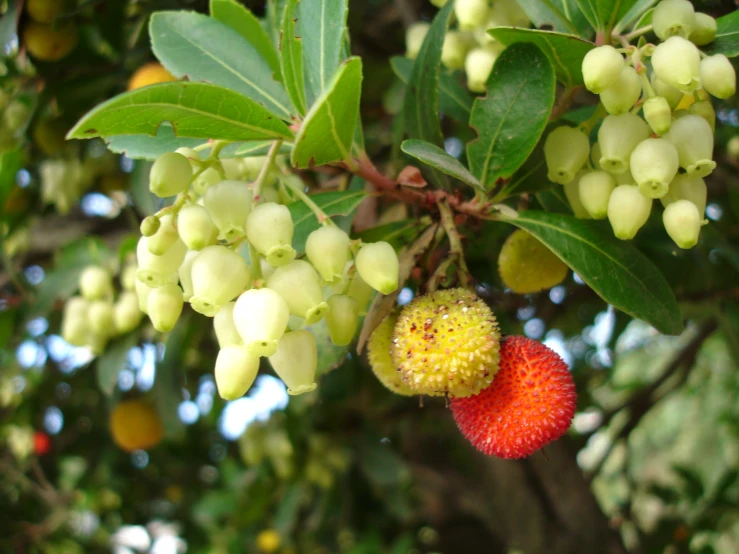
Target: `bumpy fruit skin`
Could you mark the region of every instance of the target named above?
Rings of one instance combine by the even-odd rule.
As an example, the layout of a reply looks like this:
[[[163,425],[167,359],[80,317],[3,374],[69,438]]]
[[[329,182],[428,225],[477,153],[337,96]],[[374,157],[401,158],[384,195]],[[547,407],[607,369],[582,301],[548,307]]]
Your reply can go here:
[[[368,357],[371,369],[379,381],[389,390],[399,395],[406,396],[412,396],[416,394],[404,381],[401,374],[394,364],[391,355],[393,332],[398,319],[398,313],[392,313],[383,320],[371,335],[368,342]]]
[[[455,288],[436,292],[416,298],[402,310],[394,330],[391,352],[392,358],[403,379],[415,393],[436,396],[447,394],[460,397],[465,397],[476,394],[490,383],[498,368],[500,335],[497,320],[488,306],[472,292],[461,288]]]
[[[451,398],[450,405],[454,418],[461,432],[477,449],[486,454],[506,459],[516,459],[525,457],[562,436],[570,426],[576,407],[576,392],[574,382],[565,362],[554,352],[541,343],[525,337],[515,336],[506,338],[501,344],[500,368],[492,384],[477,395],[466,398]]]
[[[38,60],[51,62],[60,60],[65,57],[73,50],[77,43],[78,39],[78,31],[76,26],[71,23],[58,27],[33,21],[29,21],[26,26],[23,32],[23,42],[27,50],[32,56]]]
[[[128,452],[132,452],[136,450],[147,450],[159,444],[163,437],[163,427],[157,412],[147,402],[140,400],[131,400],[118,403],[111,413],[109,424],[112,437],[115,443],[122,449]]]
[[[134,72],[129,81],[128,86],[129,91],[155,84],[170,82],[178,80],[170,73],[158,62],[151,62],[142,66]]]
[[[527,232],[522,230],[516,230],[507,239],[501,249],[498,260],[498,267],[501,278],[506,287],[519,294],[533,293],[552,288],[562,282],[567,274],[567,266],[548,249],[544,244]]]

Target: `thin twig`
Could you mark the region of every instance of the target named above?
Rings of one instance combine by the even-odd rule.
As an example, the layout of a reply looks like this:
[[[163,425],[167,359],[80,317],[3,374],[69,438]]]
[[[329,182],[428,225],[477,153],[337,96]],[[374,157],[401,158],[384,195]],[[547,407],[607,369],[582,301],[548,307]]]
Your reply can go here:
[[[260,171],[253,185],[254,189],[254,199],[257,200],[261,195],[261,193],[270,170],[279,151],[283,141],[281,140],[274,141],[269,150],[265,162]]]

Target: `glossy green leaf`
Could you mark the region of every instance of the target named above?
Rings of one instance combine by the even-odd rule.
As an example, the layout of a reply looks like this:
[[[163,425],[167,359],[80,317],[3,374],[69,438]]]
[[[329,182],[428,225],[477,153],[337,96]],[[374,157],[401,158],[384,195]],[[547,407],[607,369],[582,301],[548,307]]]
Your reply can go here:
[[[99,105],[83,117],[68,134],[68,138],[86,139],[101,136],[105,137],[126,134],[145,134],[155,137],[158,127],[164,122],[171,122],[177,136],[190,138],[236,140],[291,139],[292,134],[285,124],[255,101],[231,90],[204,83],[177,82],[150,86],[119,95]]]
[[[389,243],[398,250],[406,245],[419,235],[422,230],[428,227],[431,222],[429,217],[421,219],[407,219],[384,224],[352,235],[367,243],[384,241]]]
[[[289,96],[300,115],[306,115],[306,96],[303,63],[302,39],[296,36],[296,24],[295,13],[298,0],[288,0],[284,15],[280,45],[280,54],[282,78]]]
[[[306,116],[295,139],[291,159],[293,167],[306,168],[351,159],[351,151],[359,110],[362,76],[362,63],[360,58],[354,57],[343,63],[331,84],[315,102]]]
[[[516,0],[528,17],[536,27],[551,26],[554,31],[574,34],[578,33],[578,29],[573,22],[572,14],[568,14],[569,5],[568,7],[569,0]]]
[[[683,328],[682,316],[673,292],[662,274],[650,260],[629,242],[617,240],[608,229],[596,222],[581,220],[563,214],[532,211],[526,211],[513,218],[505,218],[508,222],[532,234],[547,246],[605,301],[634,318],[643,319],[664,334],[679,334]]]
[[[246,142],[240,143],[233,152],[233,157],[241,157],[266,156],[274,141],[250,141]],[[287,144],[283,143],[279,149],[278,154],[289,154],[291,150],[291,146]],[[227,155],[221,155],[221,157],[230,157]]]
[[[96,375],[99,388],[106,396],[111,396],[115,390],[120,371],[124,369],[127,363],[129,352],[138,342],[138,333],[130,333],[115,340],[106,346],[104,352],[98,357],[96,365]]]
[[[178,414],[178,407],[182,400],[182,390],[184,374],[182,370],[186,354],[189,346],[197,343],[198,334],[203,332],[203,326],[192,322],[192,313],[185,312],[180,318],[174,329],[167,334],[163,360],[158,364],[153,389],[156,409],[164,427],[165,437],[170,438],[179,438],[185,433],[185,426]]]
[[[436,169],[448,175],[473,187],[483,189],[480,181],[458,160],[439,147],[422,140],[414,139],[405,140],[401,145],[402,151],[427,165]]]
[[[274,46],[279,49],[280,38],[281,34],[281,28],[285,6],[286,6],[287,0],[267,0],[266,2],[264,26]]]
[[[708,54],[716,54],[720,53],[730,57],[734,57],[739,56],[739,10],[736,10],[731,13],[717,19],[717,35],[716,40],[705,48]]]
[[[111,136],[106,139],[110,151],[117,153],[124,154],[128,157],[134,159],[154,160],[161,155],[168,152],[172,152],[181,147],[193,148],[204,143],[205,139],[177,137],[171,124],[164,122],[156,131],[156,136],[142,135],[119,135]]]
[[[318,360],[316,372],[317,378],[326,374],[340,366],[346,357],[349,351],[350,346],[336,346],[331,342],[325,318],[318,323],[309,328],[315,337],[318,349]]]
[[[470,124],[478,133],[478,138],[467,144],[467,152],[470,168],[477,177],[485,190],[491,190],[500,179],[507,179],[524,163],[538,142],[546,125],[554,103],[556,82],[553,68],[547,57],[537,45],[529,43],[511,45],[499,57],[487,82],[488,96],[476,99],[471,113]]]
[[[233,0],[210,0],[210,11],[211,17],[229,26],[252,44],[269,66],[276,76],[280,71],[279,56],[269,36],[264,29],[258,18],[246,7]]]
[[[642,17],[652,6],[656,4],[659,0],[629,0],[622,3],[621,7],[617,16],[618,20],[614,28],[614,33],[617,34],[630,27],[635,22],[639,21]]]
[[[521,166],[503,186],[501,190],[495,194],[496,201],[500,201],[508,197],[518,194],[536,192],[552,187],[552,183],[548,180],[546,164],[543,154],[543,141],[540,141],[526,160]]]
[[[365,197],[366,193],[359,191],[337,191],[333,192],[326,192],[310,195],[311,199],[330,217],[335,216],[351,216]],[[298,252],[303,252],[305,248],[305,243],[309,234],[321,226],[317,217],[305,203],[298,201],[288,205],[294,223],[293,246]]]
[[[582,69],[582,61],[585,56],[595,45],[576,36],[554,32],[504,27],[488,30],[489,34],[505,45],[509,45],[520,42],[526,42],[536,44],[549,58],[555,70],[558,79],[564,84],[568,86],[583,84]]]
[[[284,119],[289,120],[292,112],[289,98],[280,82],[273,77],[273,70],[257,49],[232,28],[210,17],[192,12],[176,11],[165,11],[152,14],[149,30],[155,55],[172,74],[179,78],[187,76],[193,81],[204,81],[236,91],[264,105],[268,110]]]

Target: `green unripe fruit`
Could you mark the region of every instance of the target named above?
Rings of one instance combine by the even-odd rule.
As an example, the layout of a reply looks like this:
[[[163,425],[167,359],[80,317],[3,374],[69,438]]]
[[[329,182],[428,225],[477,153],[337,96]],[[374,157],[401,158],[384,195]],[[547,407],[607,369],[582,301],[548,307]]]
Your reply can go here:
[[[465,71],[467,78],[467,85],[471,92],[482,93],[486,91],[486,84],[497,58],[497,54],[494,49],[487,47],[473,48],[467,55],[465,62]]]
[[[246,225],[247,238],[259,253],[265,257],[268,263],[274,267],[285,265],[293,260],[296,254],[291,245],[294,228],[289,209],[285,206],[274,203],[266,203],[255,206],[247,218]]]
[[[680,249],[689,249],[695,246],[698,242],[702,220],[697,207],[693,203],[688,200],[679,200],[668,205],[663,212],[663,223],[666,231],[671,238]]]
[[[642,90],[640,79],[635,69],[630,66],[624,66],[618,78],[607,88],[600,93],[600,99],[609,114],[614,115],[618,115],[629,111],[640,98]]]
[[[197,204],[182,207],[178,214],[177,221],[177,230],[181,239],[189,250],[197,251],[201,250],[205,247],[216,243],[218,234],[218,230],[206,208]]]
[[[124,267],[121,273],[120,279],[122,290],[129,291],[133,291],[135,287],[137,269],[135,265],[129,264]]]
[[[249,268],[245,260],[236,252],[224,246],[214,245],[205,248],[196,256],[192,264],[191,273],[193,292],[190,302],[194,310],[212,318],[222,306],[236,297],[250,285],[251,279]]]
[[[650,136],[650,128],[642,118],[630,113],[625,113],[617,116],[608,115],[603,121],[598,133],[598,141],[601,151],[600,165],[603,170],[613,174],[621,174],[629,170],[630,157],[637,145]]]
[[[235,302],[228,302],[220,308],[214,317],[214,328],[218,342],[220,348],[225,348],[231,346],[243,346],[243,340],[239,334],[235,324],[233,315]]]
[[[183,297],[184,301],[189,302],[193,295],[192,272],[192,265],[195,259],[198,255],[200,251],[188,251],[186,254],[184,259],[177,272],[178,279],[183,290]]]
[[[274,290],[267,288],[249,290],[240,295],[235,304],[233,314],[234,322],[246,348],[252,353],[259,356],[270,356],[276,352],[279,340],[285,332],[290,315],[290,310],[286,301]]]
[[[229,346],[220,349],[216,360],[214,374],[218,391],[221,398],[231,401],[243,397],[255,380],[259,369],[260,358],[248,352],[245,348],[238,346]]]
[[[287,386],[287,392],[291,395],[297,395],[313,391],[317,386],[314,380],[317,367],[317,346],[315,338],[311,332],[306,330],[286,332],[280,339],[276,352],[269,357],[270,363],[277,374]]]
[[[457,19],[460,30],[470,31],[475,30],[488,16],[490,9],[488,0],[456,0],[454,7],[454,11]]]
[[[137,279],[135,286],[135,290],[137,297],[138,301],[138,305],[141,312],[148,314],[148,298],[149,294],[153,289],[148,286],[141,281]]]
[[[405,37],[406,41],[406,57],[410,59],[415,59],[417,56],[430,27],[429,23],[423,22],[414,22],[407,28]]]
[[[366,315],[368,305],[375,291],[369,284],[368,285],[357,271],[349,282],[346,292],[346,294],[353,298],[358,302],[359,308],[359,315]]]
[[[677,173],[679,165],[678,152],[670,142],[661,138],[651,138],[643,141],[634,149],[630,158],[630,165],[631,173],[642,194],[649,198],[660,198],[666,194],[670,183]]]
[[[570,182],[564,185],[564,191],[569,204],[576,218],[583,219],[590,219],[590,215],[581,202],[579,194],[579,182],[582,171]]]
[[[609,45],[603,45],[595,48],[589,51],[585,56],[582,63],[582,72],[586,88],[592,92],[598,94],[602,92],[617,81],[624,66],[624,58],[615,48]]]
[[[218,228],[219,232],[218,239],[231,242],[246,235],[246,221],[252,207],[253,197],[252,191],[245,182],[237,181],[222,181],[207,188],[203,197],[204,205],[210,214],[213,221]]]
[[[581,130],[565,126],[561,126],[555,129],[548,135],[544,145],[544,151],[548,172],[548,178],[555,183],[565,184],[571,181],[579,170],[585,165],[590,152],[589,139]]]
[[[383,241],[362,245],[356,257],[355,263],[358,272],[366,283],[379,292],[386,295],[395,291],[399,284],[399,261],[396,252],[389,243]]]
[[[607,217],[608,202],[610,195],[615,187],[615,182],[612,176],[604,171],[592,171],[584,174],[580,177],[579,184],[579,198],[584,208],[593,219],[603,219]]]
[[[163,198],[173,196],[183,192],[188,188],[193,175],[192,168],[187,158],[184,156],[175,152],[170,152],[162,155],[155,161],[151,169],[149,187],[152,193],[159,197]]]
[[[175,274],[183,261],[186,253],[186,248],[184,244],[181,240],[177,240],[164,254],[160,256],[152,254],[149,250],[148,244],[149,238],[145,237],[140,237],[137,247],[137,262],[138,266],[137,277],[141,282],[151,287],[156,287],[167,283],[170,277]]]
[[[221,173],[214,167],[208,167],[193,180],[193,188],[201,197],[209,187],[221,181],[222,179]]]
[[[150,253],[159,256],[163,255],[179,240],[179,235],[171,214],[167,213],[159,218],[160,225],[156,232],[152,235],[148,237],[147,246]]]
[[[672,36],[656,47],[651,59],[654,72],[661,81],[684,92],[692,92],[701,87],[699,75],[700,54],[696,46],[689,41],[678,36]]]
[[[287,303],[292,315],[305,318],[306,324],[311,325],[321,320],[328,309],[327,303],[323,299],[319,275],[310,263],[302,260],[295,260],[287,265],[276,268],[267,281],[267,286],[281,295]]]
[[[715,111],[709,100],[701,100],[691,104],[688,110],[690,114],[697,115],[705,119],[711,128],[712,132],[715,133],[716,115]]]
[[[144,313],[140,310],[138,296],[135,291],[124,291],[115,303],[113,316],[115,329],[118,334],[124,334],[130,332],[138,326],[143,318]]]
[[[692,32],[696,24],[696,17],[695,10],[691,2],[687,0],[662,0],[655,8],[652,14],[652,23],[654,32],[661,40],[665,40],[673,36],[679,36],[686,39]]]
[[[666,207],[671,204],[680,200],[687,200],[693,203],[698,208],[699,215],[703,216],[705,212],[707,200],[707,188],[704,180],[699,177],[693,177],[679,173],[671,183],[667,194],[660,199],[662,205]]]
[[[107,300],[98,300],[90,303],[88,312],[89,324],[91,332],[97,335],[104,336],[110,336],[115,333],[114,312],[114,307],[112,302]]]
[[[699,72],[701,82],[705,90],[710,94],[721,99],[727,99],[734,95],[736,91],[736,73],[732,64],[726,56],[722,54],[714,54],[716,55],[706,57],[700,61]]]
[[[519,229],[514,231],[506,240],[499,254],[498,261],[498,269],[501,279],[506,287],[518,294],[527,294],[549,289],[561,283],[566,277],[568,268],[554,253],[535,237],[525,231]]]
[[[179,286],[172,284],[167,284],[151,290],[148,297],[147,305],[149,317],[155,329],[160,332],[168,332],[172,330],[176,324],[182,312],[184,302],[182,291]]]
[[[688,175],[704,177],[710,174],[717,165],[712,159],[714,137],[713,132],[708,122],[700,115],[688,114],[673,121],[670,131],[664,137],[676,148],[679,158],[679,165],[685,169]]]
[[[644,117],[650,127],[656,134],[661,135],[665,134],[670,129],[672,118],[672,111],[668,102],[664,97],[658,96],[647,99],[643,106]]]
[[[83,271],[80,276],[79,284],[81,295],[86,299],[90,301],[109,298],[113,293],[113,288],[112,277],[109,271],[100,266],[88,266]]]
[[[308,237],[305,248],[307,257],[322,277],[325,283],[332,283],[342,279],[345,267],[350,258],[350,237],[342,230],[333,226],[326,226],[313,231]]]
[[[401,374],[395,366],[390,353],[392,346],[393,331],[398,318],[398,311],[387,316],[372,333],[367,343],[370,367],[377,378],[385,387],[396,394],[406,396],[412,396],[416,394],[403,379]]]
[[[702,13],[695,13],[695,23],[692,32],[690,33],[689,40],[698,46],[704,46],[714,41],[717,34],[717,23],[715,19],[709,15]]]
[[[450,69],[454,70],[463,68],[466,56],[469,49],[469,44],[467,39],[462,33],[455,31],[447,31],[442,48],[441,60],[443,65]]]
[[[325,316],[327,326],[332,343],[337,346],[345,346],[350,344],[353,338],[357,328],[359,315],[359,305],[356,300],[347,295],[339,294],[334,294],[327,301],[328,307],[328,311]]]
[[[652,72],[650,80],[652,88],[657,95],[665,98],[673,111],[680,103],[684,95],[682,91],[672,86],[665,83],[658,78],[657,79],[656,73]]]
[[[608,213],[608,218],[615,236],[622,240],[629,240],[634,238],[639,230],[647,221],[652,207],[652,199],[641,194],[636,186],[628,185],[619,185],[612,193],[609,200]]]

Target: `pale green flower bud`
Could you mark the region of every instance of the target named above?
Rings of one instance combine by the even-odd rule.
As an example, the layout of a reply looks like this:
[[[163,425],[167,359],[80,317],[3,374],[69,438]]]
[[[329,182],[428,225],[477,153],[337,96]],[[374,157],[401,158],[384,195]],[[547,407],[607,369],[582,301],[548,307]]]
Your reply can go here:
[[[188,187],[193,176],[192,167],[186,157],[176,152],[162,154],[154,163],[151,169],[149,187],[152,193],[162,198],[176,195],[185,191]]]
[[[291,245],[294,228],[290,212],[286,206],[273,203],[266,203],[255,206],[247,218],[246,225],[247,239],[267,260],[270,265],[277,267],[291,262],[295,257],[295,251]]]
[[[667,100],[664,97],[658,96],[647,99],[643,106],[644,117],[651,128],[656,134],[662,135],[670,129],[672,118],[672,111]]]
[[[243,346],[243,340],[239,334],[235,324],[233,314],[234,312],[235,302],[232,301],[225,304],[220,308],[214,317],[214,328],[220,349],[231,346]]]
[[[140,231],[142,235],[146,237],[150,237],[154,235],[160,228],[160,221],[158,217],[151,215],[144,218],[140,225]]]
[[[651,59],[654,72],[661,81],[684,92],[692,92],[701,87],[699,75],[700,54],[696,46],[689,41],[678,36],[672,36],[656,47]]]
[[[31,112],[28,106],[22,102],[18,101],[11,101],[2,113],[2,119],[5,126],[12,133],[14,133],[22,128],[27,122]]]
[[[705,119],[711,128],[711,129],[715,134],[716,115],[715,111],[709,100],[702,100],[694,102],[687,111],[691,114],[697,115]]]
[[[202,166],[202,161],[198,152],[191,148],[187,147],[182,147],[175,150],[175,152],[185,157],[188,161],[193,169],[198,169]]]
[[[651,85],[656,95],[663,97],[666,99],[671,109],[674,110],[680,103],[684,95],[682,91],[672,86],[665,83],[658,78],[657,79],[656,73],[652,72],[650,80],[651,81]]]
[[[679,167],[678,152],[670,142],[661,138],[651,138],[643,141],[637,145],[630,158],[630,167],[632,175],[642,194],[650,198],[660,198],[666,194],[670,183],[677,173]]]
[[[255,180],[258,176],[262,168],[266,162],[266,156],[256,156],[254,157],[248,157],[242,159],[242,163],[246,178],[251,181]]]
[[[555,183],[565,184],[572,180],[577,172],[585,165],[590,152],[589,139],[581,130],[561,125],[548,134],[544,146],[544,151],[546,163],[548,170],[548,178]]]
[[[177,228],[180,237],[188,249],[196,251],[202,250],[205,247],[216,243],[218,234],[218,230],[206,208],[197,204],[185,206],[180,210],[177,219]]]
[[[595,142],[591,148],[590,157],[590,161],[594,169],[601,170],[600,163],[600,159],[602,155],[599,143]]]
[[[479,47],[471,50],[467,55],[465,62],[465,71],[467,78],[467,84],[470,91],[478,93],[483,93],[486,89],[486,83],[492,71],[493,67],[498,55],[493,48],[486,47]]]
[[[247,219],[252,207],[253,195],[252,191],[245,182],[237,181],[221,181],[207,189],[203,197],[204,205],[219,230],[218,238],[227,241],[233,241],[244,236],[246,232],[245,228]]]
[[[306,255],[326,283],[333,283],[342,278],[346,264],[350,257],[350,237],[342,230],[333,226],[326,226],[313,231],[308,237],[306,244]]]
[[[464,68],[465,59],[469,48],[469,42],[463,34],[457,31],[447,31],[442,48],[441,60],[443,65],[452,70]]]
[[[731,159],[735,161],[739,161],[739,136],[734,136],[728,141],[727,146],[727,153]]]
[[[117,333],[122,334],[128,333],[134,329],[140,324],[144,314],[140,309],[138,296],[135,291],[124,291],[119,297],[114,306],[114,311],[113,315],[114,321],[114,327]],[[149,288],[142,284],[145,288]]]
[[[287,386],[287,392],[291,395],[297,395],[313,391],[317,386],[314,380],[317,367],[317,346],[315,338],[311,332],[306,330],[299,330],[285,333],[280,340],[276,352],[268,358],[270,363],[277,374]]]
[[[616,82],[619,77],[624,66],[624,58],[615,48],[609,45],[604,45],[592,49],[585,56],[582,63],[582,71],[585,85],[587,89],[594,93],[599,94]]]
[[[163,255],[159,256],[153,254],[149,251],[148,244],[149,238],[145,237],[140,237],[137,247],[137,261],[138,267],[137,276],[140,281],[151,287],[156,287],[165,284],[172,275],[176,272],[183,261],[187,250],[184,244],[181,240],[177,240]]]
[[[216,167],[208,167],[193,180],[193,188],[201,197],[209,187],[223,180],[221,174]]]
[[[583,207],[593,219],[603,219],[607,217],[608,203],[611,194],[615,187],[615,182],[612,176],[604,171],[592,171],[583,174],[580,178],[579,183],[579,198]]]
[[[701,217],[705,212],[707,200],[707,188],[705,182],[702,178],[682,174],[678,174],[671,183],[667,194],[660,199],[661,203],[665,207],[679,200],[687,200],[695,204]]]
[[[150,253],[159,256],[164,255],[169,249],[179,238],[178,232],[171,214],[167,213],[159,218],[160,225],[155,234],[148,237],[147,246]]]
[[[233,401],[244,396],[255,380],[259,370],[260,358],[251,353],[241,346],[227,346],[220,349],[216,359],[214,374],[219,395],[226,400]]]
[[[707,57],[701,60],[699,68],[700,79],[703,86],[708,93],[720,99],[727,99],[734,95],[736,91],[736,73],[732,64],[726,56],[722,54],[717,54]]]
[[[135,287],[137,268],[134,264],[128,264],[122,270],[120,278],[121,286],[123,290],[130,291],[134,290]]]
[[[580,178],[583,172],[579,172],[573,180],[564,185],[564,192],[575,217],[581,219],[591,219],[590,215],[581,202],[579,194],[579,184]]]
[[[618,115],[629,111],[640,98],[642,90],[640,79],[635,69],[630,66],[624,66],[616,80],[607,88],[600,93],[600,99],[609,114],[614,115]]]
[[[359,306],[359,315],[366,315],[367,311],[368,305],[375,291],[371,286],[364,281],[358,271],[357,271],[351,279],[345,293],[357,301]]]
[[[88,300],[106,299],[113,294],[113,288],[112,277],[109,271],[100,266],[87,266],[80,275],[79,284],[81,295]]]
[[[487,19],[490,9],[488,0],[456,0],[454,7],[454,11],[456,15],[460,30],[470,31],[474,30],[479,26],[481,22]]]
[[[222,306],[236,297],[250,285],[251,279],[249,268],[245,260],[236,252],[224,246],[218,245],[205,247],[194,259],[191,269],[193,292],[190,302],[194,310],[212,318]]]
[[[615,236],[622,240],[629,240],[634,238],[639,230],[648,220],[652,205],[652,199],[641,194],[636,186],[628,185],[620,185],[614,189],[609,199],[608,212],[608,218]]]
[[[715,19],[709,15],[702,13],[695,13],[695,24],[691,33],[690,32],[689,40],[698,46],[704,46],[714,41],[717,34],[717,23]]]
[[[65,341],[74,346],[85,346],[90,332],[88,321],[89,306],[89,302],[81,297],[71,297],[65,304],[62,320],[61,335]]]
[[[662,0],[655,8],[652,14],[652,23],[654,32],[661,40],[665,40],[670,37],[677,36],[688,38],[695,27],[696,23],[696,17],[695,10],[691,2],[687,0]]]
[[[334,294],[329,298],[327,302],[329,309],[325,317],[330,338],[333,344],[337,346],[345,346],[350,344],[353,338],[357,328],[359,316],[359,303],[354,299],[347,295],[339,294]]]
[[[242,158],[221,158],[220,162],[224,172],[225,178],[228,180],[242,181],[247,178],[243,160]]]
[[[410,59],[415,59],[417,56],[430,27],[429,23],[423,22],[414,22],[407,28],[405,37],[406,43],[406,57]]]
[[[663,212],[663,223],[666,231],[679,248],[684,249],[689,249],[693,247],[697,244],[702,224],[702,218],[696,206],[688,200],[679,200],[668,205]]]
[[[148,296],[147,305],[149,317],[155,329],[160,332],[168,332],[172,330],[176,324],[182,312],[184,302],[182,291],[179,286],[172,284],[166,284],[160,287],[152,289]]]
[[[234,322],[238,331],[242,338],[245,346],[252,354],[260,356],[270,356],[276,352],[279,340],[285,332],[290,315],[290,310],[287,303],[280,294],[268,288],[251,289],[240,295],[235,304],[233,314]]]
[[[674,145],[679,156],[679,165],[685,169],[688,175],[704,177],[710,174],[717,165],[712,159],[714,136],[709,123],[699,115],[688,114],[673,121],[670,131],[664,137]]]
[[[280,294],[288,304],[291,314],[305,319],[308,325],[313,324],[321,320],[328,309],[327,304],[323,300],[319,274],[308,262],[301,260],[294,260],[290,264],[276,268],[267,281],[267,286]]]
[[[184,301],[189,302],[193,295],[192,272],[192,265],[199,252],[199,251],[187,251],[184,259],[177,272],[178,279],[183,290],[183,297]]]
[[[642,118],[630,113],[626,113],[616,116],[610,115],[605,118],[598,132],[598,140],[601,150],[600,167],[611,174],[620,174],[626,172],[629,168],[629,162],[631,154],[638,144],[650,136],[650,128]]]
[[[108,300],[98,300],[90,303],[88,313],[89,324],[91,332],[98,335],[105,336],[109,336],[113,334],[115,330],[114,317],[114,309],[112,301]]]
[[[391,293],[398,288],[399,280],[399,261],[396,252],[389,243],[382,241],[363,245],[356,256],[355,264],[358,272],[366,283],[379,292],[386,295]]]
[[[153,289],[149,287],[141,281],[137,279],[135,286],[135,291],[137,295],[139,309],[144,313],[148,314],[148,298],[149,294]]]

